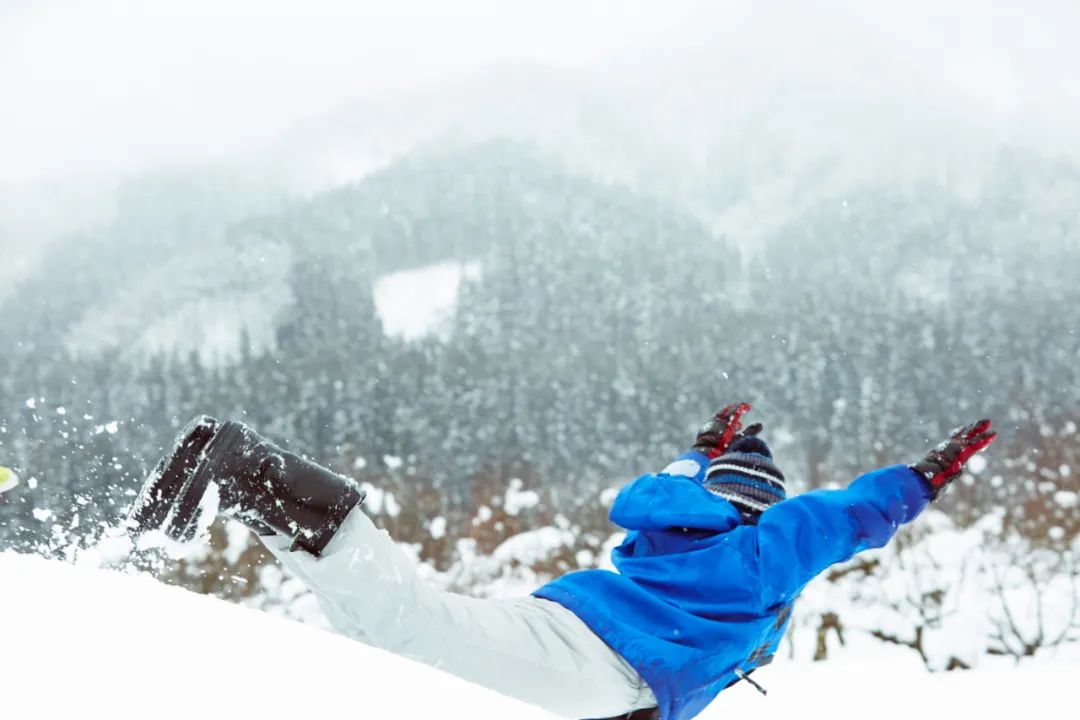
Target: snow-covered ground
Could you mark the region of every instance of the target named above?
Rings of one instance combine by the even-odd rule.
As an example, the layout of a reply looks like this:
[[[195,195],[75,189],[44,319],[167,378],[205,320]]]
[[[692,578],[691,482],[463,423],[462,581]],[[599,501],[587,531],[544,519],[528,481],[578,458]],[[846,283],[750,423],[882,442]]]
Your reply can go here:
[[[387,274],[376,280],[374,287],[374,300],[377,314],[382,322],[386,334],[408,340],[414,340],[429,335],[444,336],[449,329],[449,323],[456,308],[459,291],[463,281],[479,278],[482,264],[474,262],[448,262]]]
[[[5,718],[91,717],[192,719],[219,717],[303,718],[420,718],[449,717],[539,719],[553,717],[539,710],[429,668],[312,627],[162,584],[150,577],[76,566],[6,551],[0,554],[0,585],[3,589],[0,632],[0,700]]]
[[[700,716],[701,720],[719,720],[749,717],[848,720],[910,720],[914,718],[939,719],[963,717],[1016,718],[1041,710],[1072,717],[1074,703],[1069,685],[1080,675],[1080,665],[1050,664],[1014,666],[1007,661],[966,672],[928,673],[915,658],[901,657],[878,649],[878,653],[850,653],[846,658],[820,663],[793,663],[780,660],[753,675],[770,692],[764,697],[743,682],[725,692]]]
[[[164,585],[149,577],[74,565],[8,552],[0,554],[0,585],[3,589],[3,703],[6,717],[56,717],[103,713],[110,718],[285,717],[460,718],[544,718],[546,713],[426,667],[303,624]],[[744,683],[727,691],[701,716],[704,720],[737,717],[806,717],[898,719],[951,717],[959,713],[1011,717],[1042,707],[1062,717],[1071,716],[1072,686],[1080,668],[1074,659],[1047,657],[1016,666],[1009,661],[985,662],[972,672],[927,673],[912,652],[856,641],[839,658],[818,664],[780,660],[754,675],[770,692],[765,698]]]

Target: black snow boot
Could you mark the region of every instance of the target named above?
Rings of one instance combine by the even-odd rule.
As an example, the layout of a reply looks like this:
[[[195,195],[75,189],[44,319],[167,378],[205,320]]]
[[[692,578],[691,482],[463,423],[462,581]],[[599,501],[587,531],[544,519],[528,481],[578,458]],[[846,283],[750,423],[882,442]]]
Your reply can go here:
[[[279,448],[242,423],[199,416],[182,430],[171,452],[160,461],[143,486],[128,515],[126,526],[135,535],[159,529],[175,540],[189,541],[218,514],[238,519],[260,535],[276,534],[293,539],[293,546],[318,557],[350,511],[363,500],[364,494],[354,481]]]

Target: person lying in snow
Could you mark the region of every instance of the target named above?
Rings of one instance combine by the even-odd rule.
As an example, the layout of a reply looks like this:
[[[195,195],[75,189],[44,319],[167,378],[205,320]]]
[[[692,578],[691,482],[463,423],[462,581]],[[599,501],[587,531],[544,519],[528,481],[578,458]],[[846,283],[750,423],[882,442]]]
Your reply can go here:
[[[988,419],[964,426],[913,465],[893,465],[863,475],[844,490],[816,490],[788,498],[785,480],[756,424],[743,431],[741,420],[751,405],[737,402],[718,412],[699,433],[694,446],[661,472],[640,477],[621,490],[610,512],[612,522],[629,531],[611,558],[618,572],[598,569],[569,573],[517,599],[479,599],[433,589],[416,575],[414,562],[362,512],[363,493],[354,482],[275,446],[241,423],[194,419],[148,479],[127,518],[133,533],[162,529],[175,539],[191,540],[213,512],[237,518],[254,530],[277,560],[311,587],[332,627],[349,637],[414,659],[569,718],[625,717],[682,720],[696,716],[724,689],[770,661],[786,629],[794,600],[813,577],[860,551],[885,545],[900,525],[911,521],[961,473],[967,460],[995,440]]]

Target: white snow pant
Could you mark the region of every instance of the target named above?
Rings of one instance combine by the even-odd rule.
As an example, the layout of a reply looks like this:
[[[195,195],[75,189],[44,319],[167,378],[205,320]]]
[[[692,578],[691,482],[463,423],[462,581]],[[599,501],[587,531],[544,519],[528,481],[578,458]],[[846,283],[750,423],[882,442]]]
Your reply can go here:
[[[656,705],[655,696],[634,669],[598,637],[574,614],[557,603],[532,597],[503,600],[474,598],[435,589],[416,575],[415,562],[366,516],[359,507],[353,510],[318,559],[303,551],[289,552],[289,541],[279,537],[262,537],[269,550],[290,570],[313,589],[328,620],[338,632],[366,643],[436,667],[454,675],[569,718],[605,718]]]

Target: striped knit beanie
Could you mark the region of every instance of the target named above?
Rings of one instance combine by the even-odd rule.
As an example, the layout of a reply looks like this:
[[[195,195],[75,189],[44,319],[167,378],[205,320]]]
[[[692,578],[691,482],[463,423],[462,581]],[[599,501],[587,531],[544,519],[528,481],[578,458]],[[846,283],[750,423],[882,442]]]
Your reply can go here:
[[[703,485],[707,490],[728,500],[744,515],[753,517],[786,498],[785,478],[772,460],[772,454],[766,443],[754,435],[737,439],[723,455],[718,456],[709,463]]]

